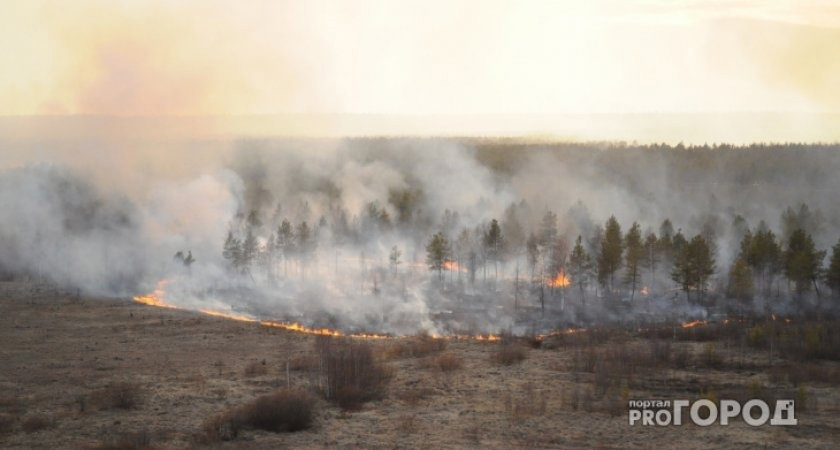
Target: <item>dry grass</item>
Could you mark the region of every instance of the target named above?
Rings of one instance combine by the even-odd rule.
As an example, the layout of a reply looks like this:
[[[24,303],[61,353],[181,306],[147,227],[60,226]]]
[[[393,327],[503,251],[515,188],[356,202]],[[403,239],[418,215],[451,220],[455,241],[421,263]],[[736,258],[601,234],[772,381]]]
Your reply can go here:
[[[268,370],[265,359],[261,361],[252,361],[245,367],[244,372],[244,377],[255,377],[265,375],[268,373]]]
[[[152,450],[156,448],[152,444],[152,439],[150,433],[144,430],[132,433],[124,433],[118,436],[87,448],[91,450]]]
[[[444,372],[450,372],[458,370],[463,368],[463,359],[458,355],[449,351],[438,356],[434,361],[434,366],[440,370]]]
[[[423,357],[446,350],[448,344],[445,339],[434,338],[425,334],[421,334],[407,339],[402,339],[392,343],[386,348],[385,353],[386,357],[390,359],[411,358]]]
[[[505,398],[505,409],[511,420],[517,423],[521,422],[531,417],[540,416],[545,415],[547,404],[545,397],[537,392],[532,383],[527,383],[520,392],[513,394],[508,394]]]
[[[497,364],[508,366],[519,363],[525,360],[527,356],[527,350],[516,343],[500,343],[497,347],[491,354],[491,360]]]
[[[413,407],[418,405],[422,401],[427,399],[433,395],[434,391],[429,388],[414,388],[412,389],[400,390],[393,393],[393,397]]]

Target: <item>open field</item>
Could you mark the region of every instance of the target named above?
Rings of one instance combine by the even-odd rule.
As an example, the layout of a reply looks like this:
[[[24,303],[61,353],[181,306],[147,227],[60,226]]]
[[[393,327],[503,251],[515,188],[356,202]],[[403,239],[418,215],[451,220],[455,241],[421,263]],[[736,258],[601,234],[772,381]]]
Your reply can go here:
[[[419,337],[363,340],[372,346],[377,364],[389,375],[378,398],[346,411],[324,399],[317,352],[325,338],[180,310],[150,307],[123,299],[80,298],[47,286],[8,282],[0,284],[0,448],[186,448],[212,446],[223,448],[323,448],[328,447],[407,448],[524,447],[673,448],[748,447],[831,448],[840,432],[840,364],[815,357],[791,362],[784,350],[767,351],[757,341],[774,332],[769,324],[749,335],[712,324],[686,329],[650,331],[592,330],[547,338],[541,342],[510,338],[509,343],[435,339]],[[727,426],[630,427],[627,418],[626,399],[796,398],[798,426],[782,427],[750,427],[739,419]],[[287,386],[312,392],[314,417],[310,429],[292,433],[276,433],[245,428],[231,440],[209,439],[202,430],[205,423],[218,414]]]

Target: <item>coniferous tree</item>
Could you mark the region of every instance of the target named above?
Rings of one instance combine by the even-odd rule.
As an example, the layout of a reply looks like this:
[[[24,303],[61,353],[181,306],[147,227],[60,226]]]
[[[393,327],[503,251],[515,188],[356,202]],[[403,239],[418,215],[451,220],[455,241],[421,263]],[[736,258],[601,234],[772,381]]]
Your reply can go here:
[[[600,284],[612,294],[615,286],[614,280],[614,276],[621,266],[622,255],[623,251],[623,245],[620,225],[614,216],[611,216],[606,223],[604,230],[604,237],[598,259],[598,279]]]
[[[729,296],[745,303],[752,300],[754,293],[754,287],[752,273],[749,265],[745,259],[739,256],[732,265],[729,275],[729,287],[728,285]]]
[[[448,241],[441,231],[433,235],[426,247],[427,254],[426,261],[430,270],[437,271],[439,280],[443,281],[443,271],[448,261],[449,263],[451,256],[451,249]]]
[[[649,232],[645,238],[643,251],[644,255],[642,259],[642,267],[649,271],[649,278],[648,289],[652,291],[656,283],[656,271],[660,261],[659,241],[655,233]]]
[[[644,256],[644,249],[642,240],[640,227],[638,223],[634,222],[624,238],[625,248],[625,272],[624,281],[631,287],[631,302],[633,301],[636,289],[640,276],[640,268],[642,260]]]
[[[494,281],[498,281],[498,264],[502,257],[504,241],[499,224],[496,219],[492,219],[488,228],[484,236],[484,241],[485,251],[489,260],[493,262],[494,266]]]
[[[836,298],[840,298],[840,241],[832,247],[832,253],[830,263],[825,275],[825,281],[826,283],[832,291],[833,296]]]
[[[591,258],[584,248],[582,241],[582,237],[579,235],[569,258],[571,280],[579,289],[582,303],[585,307],[585,291],[590,279],[592,272],[592,263]]]
[[[816,250],[815,245],[811,236],[801,229],[794,230],[789,239],[787,248],[783,255],[784,263],[784,269],[786,277],[795,284],[795,292],[800,295],[810,291],[813,286],[819,296],[819,290],[817,282],[821,274],[822,262],[825,256],[825,252]]]

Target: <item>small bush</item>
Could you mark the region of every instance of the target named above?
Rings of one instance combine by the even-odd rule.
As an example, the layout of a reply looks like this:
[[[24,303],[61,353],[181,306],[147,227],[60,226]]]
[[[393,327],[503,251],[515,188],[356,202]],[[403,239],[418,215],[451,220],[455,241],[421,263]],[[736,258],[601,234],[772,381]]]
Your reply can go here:
[[[444,372],[449,372],[461,369],[463,366],[463,361],[461,357],[454,353],[448,352],[442,354],[435,359],[435,366]]]
[[[22,428],[25,432],[29,433],[38,431],[47,428],[51,425],[51,420],[47,417],[43,415],[35,415],[27,418],[22,422]]]
[[[382,365],[375,360],[372,347],[368,342],[324,336],[319,336],[316,340],[316,349],[319,353],[321,373],[325,383],[324,392],[327,399],[333,401],[345,409],[356,409],[366,402],[380,398],[384,394],[384,389],[391,377],[391,373]]]
[[[261,397],[239,409],[238,414],[243,424],[259,429],[275,432],[291,432],[308,429],[311,425],[314,402],[310,395],[302,391],[283,390],[276,393]]]
[[[308,429],[312,422],[314,406],[314,400],[307,392],[290,390],[282,390],[275,393],[260,397],[249,403],[215,416],[204,422],[202,429],[204,442],[224,441],[235,439],[243,428],[252,428],[275,432],[293,432]]]
[[[246,366],[244,370],[244,375],[247,377],[254,377],[264,375],[268,373],[268,369],[266,365],[266,360],[260,361],[253,361]]]
[[[519,345],[512,343],[508,344],[504,343],[498,345],[491,355],[491,359],[498,364],[509,366],[515,364],[519,363],[526,359],[527,355],[526,349]]]
[[[138,406],[141,396],[141,390],[138,384],[130,382],[117,382],[95,392],[92,396],[93,402],[101,409],[133,409]]]

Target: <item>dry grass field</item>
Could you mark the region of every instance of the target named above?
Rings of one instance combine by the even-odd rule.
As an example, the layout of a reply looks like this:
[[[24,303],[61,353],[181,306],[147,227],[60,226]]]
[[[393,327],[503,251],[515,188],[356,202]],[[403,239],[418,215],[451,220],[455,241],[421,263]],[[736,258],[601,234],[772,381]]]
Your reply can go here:
[[[415,337],[343,341],[186,311],[152,307],[121,299],[83,298],[45,286],[20,283],[0,283],[0,447],[5,448],[340,448],[684,448],[833,448],[840,432],[840,364],[820,358],[793,361],[783,352],[764,350],[757,341],[770,331],[753,327],[743,333],[706,325],[708,332],[680,330],[590,330],[537,340],[511,338],[496,342]],[[799,425],[787,427],[752,427],[739,420],[730,425],[653,427],[628,426],[627,399],[698,398],[795,398]],[[348,377],[345,356],[363,367],[361,388],[349,392],[340,382]],[[266,417],[280,417],[278,432],[262,429]],[[292,402],[277,410],[264,411],[277,403]]]

